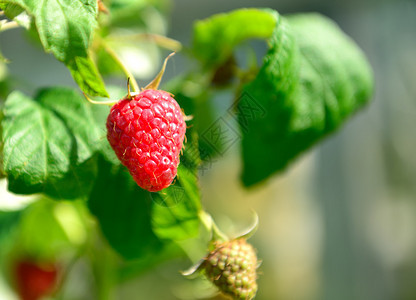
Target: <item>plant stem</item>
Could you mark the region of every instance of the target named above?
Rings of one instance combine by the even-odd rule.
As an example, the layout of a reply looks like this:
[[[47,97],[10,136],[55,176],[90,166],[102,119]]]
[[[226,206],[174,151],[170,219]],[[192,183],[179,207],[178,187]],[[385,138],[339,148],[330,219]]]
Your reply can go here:
[[[130,71],[124,64],[119,57],[116,52],[107,45],[104,41],[100,40],[101,45],[102,45],[105,50],[116,62],[119,65],[123,72],[127,77],[128,78],[130,78],[130,82],[132,87],[133,92],[137,92],[140,91],[139,85],[137,83],[133,75]]]
[[[181,51],[183,47],[181,43],[178,41],[167,37],[162,35],[146,33],[141,33],[137,34],[125,35],[121,36],[113,37],[110,38],[114,40],[117,39],[125,39],[130,41],[133,40],[147,40],[152,41],[158,46],[172,51],[177,52]]]
[[[212,233],[212,241],[225,241],[229,240],[229,239],[226,234],[223,233],[218,227],[212,218],[210,214],[203,210],[201,210],[200,214],[199,212],[199,217],[203,225],[207,230],[207,231]]]

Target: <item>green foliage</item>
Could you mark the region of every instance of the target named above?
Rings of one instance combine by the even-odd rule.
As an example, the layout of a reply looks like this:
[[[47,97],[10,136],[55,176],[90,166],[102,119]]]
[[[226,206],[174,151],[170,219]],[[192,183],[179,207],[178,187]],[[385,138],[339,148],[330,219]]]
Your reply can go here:
[[[99,96],[108,97],[103,81],[88,53],[89,48],[92,40],[94,30],[97,25],[96,17],[97,15],[97,0],[85,0],[81,1],[73,0],[54,0],[50,1],[26,0],[2,0],[0,3],[10,18],[15,17],[22,11],[15,6],[22,8],[34,19],[34,23],[41,42],[46,52],[51,52],[59,60],[66,64],[79,87],[86,93],[95,96]]]
[[[194,27],[193,42],[193,54],[200,59],[204,65],[213,67],[225,62],[232,53],[235,47],[244,40],[252,38],[269,38],[273,31],[276,23],[276,15],[257,9],[243,9],[224,14],[218,14],[208,19],[196,22]]]
[[[72,0],[53,0],[49,1],[27,0],[4,0],[1,2],[18,5],[24,9],[28,14],[34,18],[37,30],[45,50],[48,52],[52,52],[57,59],[64,62],[68,61],[77,56],[86,57],[89,45],[96,22],[97,6],[97,0],[91,0],[76,1]]]
[[[152,208],[152,223],[154,231],[159,237],[164,239],[181,240],[196,236],[199,228],[199,218],[198,214],[200,209],[200,201],[196,173],[192,172],[181,164],[178,169],[178,173],[176,181],[173,185],[159,193],[152,195],[152,198],[155,203]]]
[[[198,215],[200,207],[195,175],[185,168],[180,167],[177,182],[159,193],[151,193],[140,188],[133,180],[124,166],[111,164],[104,159],[100,159],[99,166],[99,174],[88,202],[89,208],[99,221],[102,231],[114,249],[127,259],[135,259],[152,254],[162,253],[163,248],[171,241],[189,238],[194,236],[198,233],[199,223]]]
[[[100,74],[97,69],[94,62],[92,61],[90,57],[80,57],[78,56],[67,62],[66,64],[72,75],[75,81],[79,86],[84,93],[94,96],[99,96],[108,97],[108,94],[106,90]]]
[[[66,88],[53,88],[40,91],[34,100],[18,92],[13,92],[6,101],[4,109],[4,117],[2,121],[4,150],[4,170],[7,175],[10,191],[21,194],[28,194],[42,192],[56,198],[68,199],[86,195],[91,187],[96,171],[93,155],[104,134],[102,128],[95,124],[92,112],[92,106],[87,101],[74,91]]]
[[[192,46],[188,54],[198,59],[199,67],[167,84],[167,90],[173,93],[186,114],[194,116],[194,120],[188,122],[187,139],[175,183],[158,193],[151,193],[140,188],[117,159],[106,138],[106,120],[109,108],[91,104],[74,89],[54,87],[40,90],[33,98],[15,90],[8,96],[0,115],[0,173],[4,171],[10,191],[19,194],[42,193],[56,200],[83,200],[65,203],[73,209],[78,205],[89,209],[111,247],[125,259],[119,273],[125,279],[166,259],[182,254],[178,244],[199,234],[201,210],[198,170],[201,160],[223,150],[221,138],[213,143],[204,139],[204,134],[217,120],[213,98],[218,94],[218,87],[237,89],[236,102],[226,111],[227,116],[236,116],[240,127],[243,165],[242,181],[247,186],[255,184],[282,170],[301,153],[337,128],[369,100],[373,87],[371,70],[364,56],[358,48],[333,22],[319,15],[309,14],[282,17],[276,11],[265,9],[242,9],[209,18],[195,23]],[[111,14],[98,16],[97,0],[0,0],[0,7],[9,19],[15,19],[22,13],[30,15],[32,24],[31,33],[38,36],[46,52],[50,52],[68,68],[80,89],[88,95],[109,97],[101,75],[132,76],[129,64],[124,65],[116,51],[143,45],[143,39],[152,37],[151,33],[163,34],[165,29],[163,14],[167,11],[166,0],[115,0],[107,3]],[[20,247],[51,256],[75,244],[56,212],[66,210],[64,203],[40,199],[22,212],[0,212],[0,244],[18,226]],[[240,44],[250,39],[266,40],[268,49],[261,66],[239,71],[233,53]],[[214,82],[218,71],[226,73],[219,83]],[[152,42],[173,45],[159,36]],[[82,230],[91,230],[92,226],[85,223]],[[80,219],[89,219],[91,215],[84,213]],[[124,86],[117,99],[126,94]]]
[[[166,11],[169,5],[169,1],[165,0],[112,0],[109,4],[109,10],[111,11],[111,15],[109,17],[109,22],[112,27],[135,28],[150,27],[154,27],[152,25],[153,19],[158,19],[156,22],[160,20],[163,21],[163,18],[159,15],[159,11],[163,13]],[[152,18],[147,18],[150,16]]]
[[[270,48],[264,59],[264,63],[255,80],[244,87],[245,92],[267,111],[264,117],[254,118],[240,114],[240,123],[244,129],[242,145],[244,168],[242,178],[246,185],[257,183],[276,171],[283,170],[290,161],[323,137],[338,128],[345,119],[364,105],[370,98],[372,90],[372,76],[370,68],[362,54],[356,46],[334,23],[323,17],[316,14],[294,16],[281,21],[270,41]],[[292,48],[281,47],[282,41],[294,40]],[[239,105],[239,110],[243,112],[246,104],[243,100]]]
[[[197,185],[196,170],[198,156],[188,152],[196,146],[189,142],[189,150],[185,151],[188,163],[179,168],[177,182],[160,193],[150,193],[138,187],[124,167],[110,159],[111,163],[101,158],[97,164],[95,153],[99,152],[107,156],[108,147],[105,137],[105,119],[109,109],[92,105],[73,90],[65,88],[52,88],[40,91],[34,100],[18,92],[12,93],[7,99],[4,109],[4,118],[2,122],[4,147],[4,167],[8,180],[10,190],[16,193],[27,194],[42,192],[57,199],[69,199],[88,196],[95,179],[95,184],[89,202],[90,209],[99,219],[103,232],[115,249],[127,258],[137,258],[147,252],[152,252],[165,244],[160,239],[180,240],[194,236],[198,233],[200,203]],[[142,239],[147,237],[149,240],[146,244],[148,248],[143,249]]]
[[[131,177],[126,168],[120,165],[113,165],[102,159],[99,160],[99,172],[96,182],[89,199],[88,205],[93,215],[97,217],[102,231],[114,249],[124,257],[128,259],[140,258],[148,253],[160,251],[163,247],[163,242],[160,241],[152,230],[150,213],[152,204],[151,194],[138,187]]]
[[[12,19],[14,18],[24,11],[24,9],[18,5],[16,4],[4,3],[6,2],[0,1],[0,9],[2,9],[7,17],[10,19]]]
[[[242,134],[243,183],[248,186],[258,183],[277,171],[281,171],[297,156],[336,128],[369,100],[372,92],[372,76],[370,67],[359,49],[335,24],[324,17],[316,14],[295,15],[287,18],[280,17],[277,12],[269,10],[240,10],[226,14],[222,14],[196,24],[194,52],[202,51],[200,58],[208,65],[231,54],[231,47],[235,47],[238,42],[253,37],[266,37],[269,49],[263,60],[263,64],[253,80],[244,85],[238,102],[237,113]],[[275,21],[269,31],[262,29],[259,35],[247,34],[247,30],[241,24],[243,20],[252,20],[254,12],[265,14]],[[229,44],[225,43],[224,39],[233,41]],[[229,38],[232,33],[234,38]],[[225,44],[225,49],[220,48]]]

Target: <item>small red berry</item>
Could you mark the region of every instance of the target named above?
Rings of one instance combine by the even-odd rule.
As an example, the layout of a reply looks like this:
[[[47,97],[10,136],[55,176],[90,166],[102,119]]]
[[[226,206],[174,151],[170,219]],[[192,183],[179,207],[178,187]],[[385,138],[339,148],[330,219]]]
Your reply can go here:
[[[36,300],[41,299],[46,296],[53,292],[54,288],[56,287],[58,274],[58,267],[54,264],[38,264],[31,261],[27,261],[23,260],[18,262],[15,267],[15,275],[17,290],[21,300]]]
[[[146,89],[131,98],[122,99],[113,106],[107,119],[107,137],[110,144],[122,164],[126,166],[136,182],[139,186],[151,192],[156,192],[168,187],[176,176],[179,163],[179,157],[183,144],[186,128],[185,121],[180,107],[173,97],[168,93],[162,90]]]

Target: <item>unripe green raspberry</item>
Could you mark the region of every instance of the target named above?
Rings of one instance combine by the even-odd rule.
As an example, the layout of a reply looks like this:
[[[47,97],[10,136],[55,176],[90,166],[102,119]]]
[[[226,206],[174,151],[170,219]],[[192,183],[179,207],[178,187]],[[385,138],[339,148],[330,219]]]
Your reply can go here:
[[[257,282],[256,284],[257,275],[256,271],[258,263],[256,253],[253,247],[242,238],[238,238],[227,242],[216,244],[214,250],[208,254],[201,266],[201,269],[204,269],[208,278],[224,293],[233,297],[233,299],[240,299],[249,300],[255,297],[257,290]]]

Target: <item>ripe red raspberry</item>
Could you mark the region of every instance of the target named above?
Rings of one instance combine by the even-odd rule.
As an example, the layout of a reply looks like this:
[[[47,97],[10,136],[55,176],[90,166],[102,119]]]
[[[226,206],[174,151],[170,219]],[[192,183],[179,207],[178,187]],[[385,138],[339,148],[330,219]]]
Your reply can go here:
[[[129,99],[122,99],[112,107],[107,120],[107,137],[118,158],[129,170],[134,179],[139,186],[151,192],[156,192],[168,187],[176,176],[180,152],[182,148],[186,130],[186,126],[182,112],[178,104],[169,93],[161,90],[147,89]]]
[[[17,288],[21,300],[36,300],[41,299],[47,295],[51,294],[56,286],[58,277],[58,267],[54,264],[40,264],[30,261],[23,260],[18,262],[15,267],[15,276]]]

